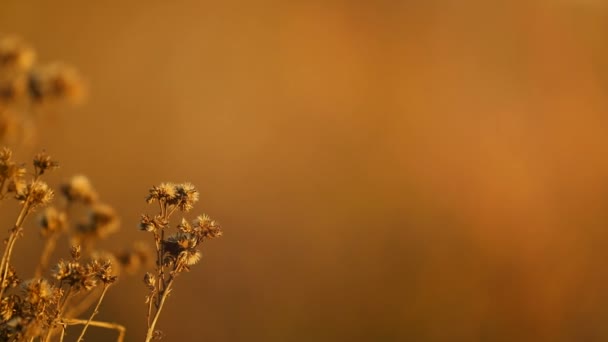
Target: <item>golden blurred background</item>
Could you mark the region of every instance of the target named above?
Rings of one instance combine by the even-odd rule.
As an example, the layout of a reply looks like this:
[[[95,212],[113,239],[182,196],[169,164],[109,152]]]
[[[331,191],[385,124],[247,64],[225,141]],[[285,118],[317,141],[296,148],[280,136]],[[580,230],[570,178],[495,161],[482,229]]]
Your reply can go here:
[[[608,142],[608,48],[608,4],[598,0],[512,1],[194,1],[47,1],[1,0],[0,32],[18,34],[36,46],[41,61],[63,60],[77,66],[90,84],[90,98],[84,106],[42,119],[36,146],[17,156],[24,160],[43,147],[62,163],[54,184],[78,172],[89,176],[105,200],[118,208],[124,228],[104,246],[118,249],[150,236],[136,230],[140,213],[154,211],[143,202],[149,187],[164,181],[191,181],[199,187],[202,199],[195,211],[204,211],[221,222],[225,235],[205,247],[203,261],[179,280],[158,324],[167,341],[600,341],[608,340]],[[145,289],[140,275],[124,278],[111,290],[98,318],[127,324],[127,341],[141,341],[145,332]],[[41,243],[37,234],[29,234],[32,255],[22,263],[34,265]],[[99,341],[109,341],[114,334],[97,330]],[[1,215],[14,219],[6,206]]]

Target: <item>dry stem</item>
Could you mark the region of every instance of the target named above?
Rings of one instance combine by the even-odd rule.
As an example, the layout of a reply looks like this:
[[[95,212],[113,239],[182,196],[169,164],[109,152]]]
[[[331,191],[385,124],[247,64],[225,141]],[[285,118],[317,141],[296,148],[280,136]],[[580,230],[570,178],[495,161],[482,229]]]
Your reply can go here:
[[[110,285],[111,284],[105,283],[103,289],[103,290],[95,308],[91,314],[87,322],[83,328],[81,333],[77,341],[77,342],[81,342],[84,337],[85,334],[87,329],[94,317],[94,316],[98,314],[100,306],[108,289]]]
[[[107,322],[97,321],[91,321],[80,319],[70,319],[64,318],[61,323],[67,325],[84,325],[89,324],[87,325],[98,327],[115,330],[119,332],[119,335],[116,342],[123,342],[126,330],[126,328],[120,324]]]
[[[171,290],[171,287],[175,278],[172,274],[169,280],[167,286],[165,287],[163,292],[160,298],[160,302],[158,307],[155,313],[154,318],[152,322],[148,328],[145,341],[148,342],[152,340],[154,332],[154,329],[157,322],[166,299]]]

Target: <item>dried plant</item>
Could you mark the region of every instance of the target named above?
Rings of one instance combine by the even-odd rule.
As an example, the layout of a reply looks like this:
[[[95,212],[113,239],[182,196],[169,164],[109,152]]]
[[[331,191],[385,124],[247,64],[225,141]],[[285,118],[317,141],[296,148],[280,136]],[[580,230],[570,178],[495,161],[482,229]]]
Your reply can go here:
[[[156,202],[159,207],[159,213],[152,217],[146,214],[142,215],[140,223],[140,229],[153,234],[156,250],[156,267],[155,274],[149,272],[145,274],[144,281],[150,292],[146,299],[148,306],[146,342],[161,334],[155,328],[165,301],[171,292],[174,281],[182,272],[188,271],[189,267],[197,263],[201,257],[199,246],[206,240],[221,236],[222,233],[218,224],[206,215],[199,216],[191,224],[184,218],[175,226],[175,232],[169,235],[168,231],[171,225],[171,216],[178,211],[184,213],[190,211],[199,198],[199,194],[192,184],[188,183],[179,184],[163,183],[150,189],[147,199],[147,203],[151,204]]]
[[[26,143],[33,138],[35,132],[33,123],[39,114],[65,104],[78,104],[85,98],[86,88],[82,79],[77,71],[72,66],[58,62],[43,64],[38,64],[36,60],[36,54],[31,46],[18,37],[14,36],[0,36],[0,141],[12,143]]]
[[[155,250],[140,242],[134,242],[131,248],[116,252],[109,252],[98,249],[98,242],[117,232],[122,224],[115,209],[101,200],[99,194],[86,176],[76,175],[59,185],[57,194],[43,179],[46,174],[58,168],[59,164],[45,152],[35,155],[30,166],[15,162],[11,149],[1,148],[0,153],[0,201],[12,198],[18,202],[19,208],[13,226],[9,231],[0,263],[0,341],[64,341],[70,326],[82,326],[76,341],[82,341],[91,327],[110,329],[117,331],[117,341],[124,341],[126,329],[120,324],[95,320],[107,292],[118,279],[120,272],[132,274],[156,259],[154,270],[145,273],[144,280],[148,293],[142,296],[147,306],[147,325],[146,342],[163,335],[156,328],[162,310],[177,277],[199,261],[201,243],[222,234],[219,225],[207,215],[201,215],[191,221],[184,219],[172,223],[175,213],[189,213],[199,198],[199,193],[191,183],[176,184],[166,183],[150,188],[146,201],[158,205],[158,214],[141,216],[140,229],[152,234]],[[80,78],[73,68],[62,64],[38,65],[32,48],[20,39],[12,36],[0,37],[0,141],[7,141],[22,134],[18,133],[31,118],[32,112],[44,107],[67,102],[75,102],[82,98],[83,90]],[[13,264],[19,240],[29,228],[28,220],[34,213],[38,213],[39,232],[44,242],[39,261],[30,279],[22,281]],[[56,246],[62,237],[72,246],[67,257],[56,259]]]

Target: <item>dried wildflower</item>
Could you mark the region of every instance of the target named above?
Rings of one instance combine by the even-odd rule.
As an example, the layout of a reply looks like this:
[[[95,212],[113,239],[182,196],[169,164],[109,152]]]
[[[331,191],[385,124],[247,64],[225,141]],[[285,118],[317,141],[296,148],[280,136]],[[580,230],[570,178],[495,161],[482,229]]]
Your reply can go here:
[[[12,266],[8,266],[7,273],[4,281],[3,284],[1,284],[3,288],[12,288],[17,286],[21,281],[18,277],[15,270]]]
[[[182,258],[186,265],[190,266],[195,264],[200,260],[201,256],[200,252],[196,248],[202,240],[201,237],[193,233],[179,232],[168,237],[163,243],[163,249],[167,254],[168,259],[167,260],[170,264]]]
[[[7,183],[7,191],[11,192],[24,192],[27,186],[27,185],[23,179],[26,173],[26,169],[22,165],[18,165],[12,161],[12,154],[11,150],[7,148],[0,149],[0,185]],[[3,186],[0,186],[0,191],[2,191]]]
[[[88,273],[92,274],[96,277],[102,282],[106,284],[111,284],[117,280],[117,276],[113,270],[112,263],[110,259],[93,259],[86,267]]]
[[[67,262],[63,260],[60,260],[55,267],[52,272],[52,276],[56,279],[62,281],[60,280],[64,280],[68,278],[72,271],[73,265],[77,264],[74,262]]]
[[[191,266],[199,262],[202,257],[202,255],[200,251],[193,249],[188,249],[186,250],[180,254],[179,258],[182,258],[187,266]]]
[[[22,284],[22,288],[25,295],[25,300],[32,304],[36,304],[41,301],[47,301],[53,297],[54,293],[54,289],[52,285],[48,283],[48,281],[44,279],[33,279],[26,281]]]
[[[64,230],[66,225],[67,218],[65,213],[59,211],[53,207],[47,207],[43,212],[40,217],[40,224],[42,228],[41,233],[45,238],[51,235]]]
[[[127,273],[132,274],[143,266],[148,264],[151,258],[152,252],[148,246],[140,242],[135,242],[131,248],[120,253],[116,257],[118,262],[121,266]]]
[[[23,99],[26,93],[26,89],[27,79],[25,74],[20,74],[0,75],[0,104],[2,104],[5,106],[9,105],[16,104]]]
[[[37,175],[41,175],[45,173],[44,172],[58,168],[59,166],[58,162],[54,161],[49,155],[44,152],[41,152],[35,156],[33,163]]]
[[[12,318],[16,310],[15,305],[16,307],[16,300],[14,296],[8,296],[1,299],[0,304],[0,318],[2,322],[5,322]]]
[[[210,239],[222,236],[221,226],[215,221],[211,219],[208,215],[204,214],[197,217],[194,222],[195,230],[199,236],[203,239]]]
[[[169,217],[177,210],[185,212],[190,211],[199,198],[199,193],[192,184],[186,183],[175,185],[167,182],[150,189],[149,194],[145,200],[149,203],[158,202],[160,206],[160,213],[153,218],[148,215],[142,215],[140,226],[142,230],[153,232],[157,254],[156,267],[157,275],[147,273],[144,278],[144,282],[150,291],[146,299],[148,307],[148,328],[145,341],[148,342],[158,336],[155,326],[163,306],[175,279],[181,272],[189,270],[189,267],[201,260],[201,253],[196,249],[203,240],[221,236],[220,226],[207,215],[200,215],[192,224],[183,218],[177,226],[177,233],[164,237],[165,230],[169,227]]]
[[[54,193],[46,183],[42,181],[33,181],[29,184],[20,179],[10,181],[7,191],[15,193],[15,198],[25,204],[26,202],[32,208],[48,205],[52,200],[54,196]]]
[[[152,274],[150,272],[146,272],[144,276],[144,282],[147,287],[151,290],[155,290],[154,289],[156,285],[156,277]]]
[[[86,204],[91,204],[96,202],[98,198],[97,192],[95,191],[87,177],[82,175],[76,175],[69,180],[69,182],[62,184],[60,187],[61,192],[66,198],[70,202],[80,202]]]
[[[185,233],[179,232],[168,237],[167,240],[163,241],[163,249],[166,253],[165,257],[164,264],[168,266],[176,263],[180,258],[184,258],[187,265],[192,265],[200,259],[200,255],[196,249],[199,242],[199,239],[194,235],[190,233]]]
[[[162,183],[158,186],[154,186],[149,190],[149,194],[146,200],[148,204],[156,201],[163,201],[166,203],[174,200],[176,195],[175,185],[171,183]]]
[[[150,232],[157,231],[158,227],[154,219],[145,214],[141,216],[141,217],[139,226],[141,231],[142,230]]]
[[[177,205],[179,209],[183,212],[187,212],[191,210],[193,206],[199,199],[199,193],[191,183],[184,183],[176,186],[175,188],[177,196],[176,197],[172,204]]]
[[[80,245],[76,245],[71,247],[70,252],[71,256],[74,261],[78,261],[80,259],[81,255],[81,247]]]
[[[6,36],[0,38],[0,68],[6,70],[25,71],[31,68],[35,60],[35,51],[26,43],[18,37],[14,36]]]
[[[90,210],[87,223],[77,225],[77,236],[81,238],[95,237],[96,238],[105,238],[109,235],[117,231],[120,225],[120,221],[113,208],[105,204],[95,204]]]
[[[6,164],[10,162],[12,157],[12,150],[6,147],[2,147],[0,150],[0,161],[2,164]]]
[[[54,193],[46,183],[42,181],[34,181],[28,185],[27,190],[27,194],[25,197],[21,194],[17,193],[17,199],[24,201],[29,200],[30,207],[44,206],[48,205],[54,197]]]
[[[30,74],[28,85],[29,94],[32,100],[37,103],[48,102],[55,102],[59,101],[73,103],[78,103],[83,99],[85,91],[83,82],[78,72],[73,68],[64,64],[58,63],[35,68]]]
[[[184,218],[183,217],[180,223],[177,227],[178,230],[185,233],[189,233],[193,231],[192,225]]]
[[[93,267],[89,265],[84,266],[77,261],[67,261],[61,260],[56,266],[51,275],[56,279],[67,284],[77,290],[83,289],[88,291],[97,286],[98,282],[97,273],[93,271]]]

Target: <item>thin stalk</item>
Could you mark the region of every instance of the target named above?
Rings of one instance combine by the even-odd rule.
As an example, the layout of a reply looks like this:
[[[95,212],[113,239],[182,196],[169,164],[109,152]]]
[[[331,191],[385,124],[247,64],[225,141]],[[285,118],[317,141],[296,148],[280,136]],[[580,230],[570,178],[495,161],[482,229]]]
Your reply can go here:
[[[53,321],[57,320],[62,317],[68,302],[71,296],[78,292],[74,292],[73,287],[69,287],[63,299],[63,302],[58,303],[58,309],[53,320]],[[57,327],[54,325],[49,327],[45,336],[44,342],[50,342],[52,337],[54,334],[54,329]],[[63,285],[60,283],[59,288]]]
[[[37,266],[34,277],[39,279],[48,266],[50,258],[55,248],[58,236],[58,234],[53,234],[48,237],[43,248],[43,251],[41,255],[39,263]]]
[[[117,342],[123,342],[126,330],[126,328],[120,324],[107,322],[97,321],[91,321],[80,319],[63,319],[61,323],[68,325],[84,325],[88,324],[90,326],[99,327],[109,329],[116,330],[120,333],[117,339]]]
[[[145,342],[148,342],[152,340],[155,327],[159,317],[164,304],[166,300],[171,289],[171,287],[175,278],[174,276],[171,276],[167,285],[164,290],[160,299],[160,302],[158,307],[155,313],[154,318],[148,329],[146,336]]]
[[[65,335],[66,326],[64,325],[62,325],[61,328],[60,338],[59,342],[63,342]]]
[[[94,317],[94,316],[98,314],[100,306],[108,289],[110,285],[108,284],[104,284],[103,290],[95,308],[88,320],[86,324],[84,326],[79,337],[78,336],[77,342],[81,342],[83,339],[87,329]]]
[[[84,297],[78,299],[76,304],[67,308],[63,316],[66,317],[77,317],[89,308],[95,303],[97,297],[96,294],[100,291],[95,291],[98,289],[94,289],[86,293]]]
[[[150,298],[149,296],[148,301],[147,322],[147,327],[149,330],[150,326],[150,321],[152,314],[152,306],[154,302],[154,298],[156,295],[156,291],[157,290],[153,289],[150,294]]]
[[[8,271],[10,263],[10,259],[12,254],[13,248],[18,237],[22,230],[22,226],[29,212],[30,207],[29,200],[29,194],[21,209],[17,219],[15,225],[11,231],[8,242],[1,261],[0,262],[0,270],[1,274],[0,281],[0,298],[1,298],[6,288],[4,285]]]

